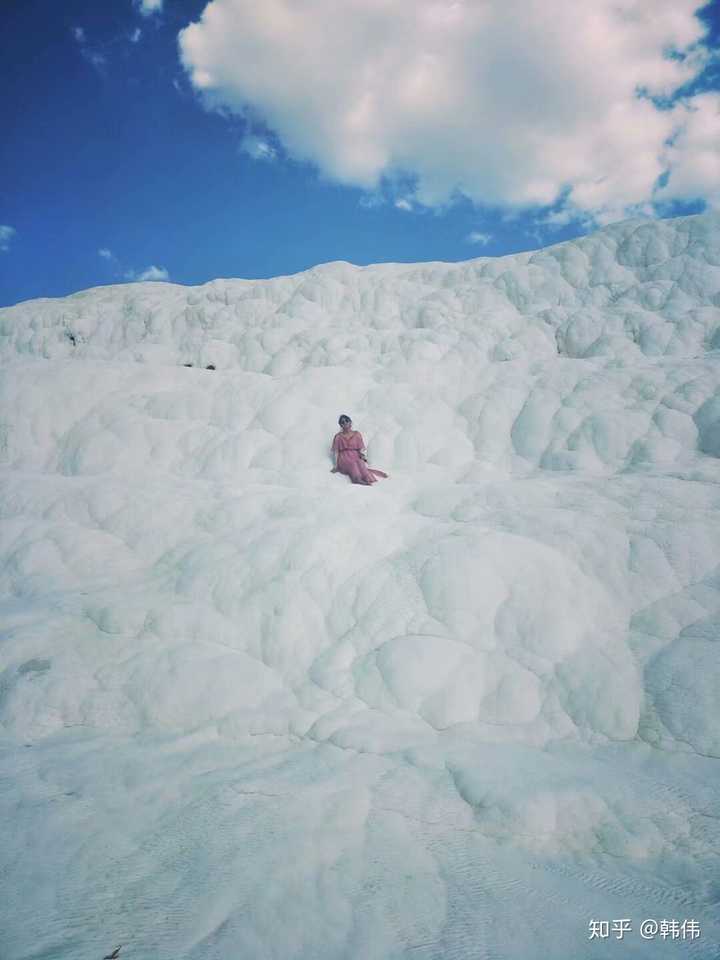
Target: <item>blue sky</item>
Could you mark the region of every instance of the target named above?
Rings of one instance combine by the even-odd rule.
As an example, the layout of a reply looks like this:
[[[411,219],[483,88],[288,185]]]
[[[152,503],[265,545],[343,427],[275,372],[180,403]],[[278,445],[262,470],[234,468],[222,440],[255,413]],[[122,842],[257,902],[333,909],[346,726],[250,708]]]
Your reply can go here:
[[[647,20],[636,15],[643,2],[597,0],[592,20],[561,0],[555,22],[535,0],[512,0],[483,20],[472,0],[390,0],[385,5],[335,0],[212,0],[104,0],[12,0],[3,6],[3,148],[0,154],[0,305],[146,277],[193,285],[218,277],[264,277],[291,273],[334,259],[363,264],[385,261],[459,260],[515,252],[566,239],[630,214],[669,216],[720,204],[720,81],[716,56],[720,41],[718,3],[706,7],[699,19],[690,0],[647,5]]]

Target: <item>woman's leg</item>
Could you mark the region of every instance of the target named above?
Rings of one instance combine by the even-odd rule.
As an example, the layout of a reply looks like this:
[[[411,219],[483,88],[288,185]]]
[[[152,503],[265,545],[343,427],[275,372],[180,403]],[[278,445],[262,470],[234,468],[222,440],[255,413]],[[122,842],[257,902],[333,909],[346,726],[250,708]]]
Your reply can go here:
[[[379,477],[387,477],[387,475],[382,471],[369,468],[364,461],[360,460],[359,462],[361,474],[365,483],[370,484],[375,483]]]

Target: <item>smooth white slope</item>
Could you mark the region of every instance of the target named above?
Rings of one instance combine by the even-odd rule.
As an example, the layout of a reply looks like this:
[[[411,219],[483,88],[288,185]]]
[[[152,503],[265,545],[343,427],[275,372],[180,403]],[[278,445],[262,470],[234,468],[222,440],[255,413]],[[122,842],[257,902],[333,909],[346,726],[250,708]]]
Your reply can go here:
[[[8,858],[0,948],[10,957],[94,958],[122,941],[128,957],[426,958],[657,955],[658,941],[642,941],[636,928],[645,917],[700,920],[701,939],[664,948],[713,957],[718,841],[720,542],[720,218],[707,215],[662,222],[633,221],[536,253],[456,264],[354,266],[337,263],[273,281],[217,281],[196,289],[149,283],[95,289],[61,300],[34,301],[0,311],[1,605],[0,704]],[[368,490],[329,474],[328,448],[339,412],[350,412],[389,479]],[[587,940],[589,919],[634,918],[631,945]]]

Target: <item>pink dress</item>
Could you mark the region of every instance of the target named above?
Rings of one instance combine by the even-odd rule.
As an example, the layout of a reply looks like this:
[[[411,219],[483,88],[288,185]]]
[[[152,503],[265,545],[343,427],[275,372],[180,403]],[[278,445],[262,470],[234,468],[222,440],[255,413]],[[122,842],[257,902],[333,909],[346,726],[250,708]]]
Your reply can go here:
[[[337,468],[339,472],[350,477],[351,481],[356,484],[363,484],[368,485],[374,483],[380,477],[386,478],[388,475],[382,471],[369,468],[360,456],[360,451],[364,449],[364,444],[362,436],[359,432],[355,431],[344,432],[340,431],[333,438],[332,451],[337,454]]]

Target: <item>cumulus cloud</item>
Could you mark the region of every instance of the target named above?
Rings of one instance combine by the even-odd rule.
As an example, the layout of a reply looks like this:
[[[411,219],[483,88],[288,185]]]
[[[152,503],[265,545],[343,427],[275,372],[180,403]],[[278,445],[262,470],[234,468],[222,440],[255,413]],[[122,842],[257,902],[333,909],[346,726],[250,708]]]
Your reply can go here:
[[[128,270],[125,274],[125,278],[134,281],[169,281],[169,272],[163,267],[159,267],[152,265],[141,271]]]
[[[6,225],[0,225],[0,252],[6,252],[9,250],[11,241],[16,234],[16,230],[12,226]]]
[[[84,28],[80,26],[76,26],[72,28],[72,33],[75,40],[80,44],[84,43],[86,38]]]
[[[413,210],[413,205],[410,199],[406,197],[401,197],[395,200],[394,206],[398,209],[409,212]]]
[[[264,138],[254,135],[246,135],[241,143],[241,151],[256,160],[261,160],[270,161],[275,160],[277,156],[277,152],[273,146]]]
[[[134,0],[134,4],[142,16],[148,17],[156,13],[161,13],[163,8],[163,0]]]
[[[554,0],[550,16],[546,0],[509,0],[501,5],[461,0],[283,0],[211,0],[198,21],[179,33],[180,59],[207,106],[262,120],[293,158],[313,162],[325,176],[375,192],[385,180],[411,177],[415,187],[413,202],[431,206],[445,205],[460,193],[478,203],[518,208],[553,207],[565,196],[570,209],[607,221],[651,200],[659,180],[671,170],[667,189],[706,196],[705,109],[693,98],[682,111],[661,108],[703,68],[707,55],[701,43],[704,28],[694,13],[700,0]],[[719,94],[706,94],[715,105]]]
[[[168,281],[170,278],[167,268],[151,265],[141,270],[137,270],[132,268],[125,270],[123,265],[118,257],[108,248],[103,247],[98,249],[98,255],[103,259],[113,266],[116,277],[131,281]]]
[[[142,34],[142,30],[139,28],[135,28],[131,34],[130,33],[129,39],[131,43],[138,43],[141,38]]]
[[[667,150],[667,165],[670,172],[667,182],[657,194],[663,200],[692,200],[703,196],[711,207],[720,210],[720,97],[717,93],[706,92],[675,108],[674,115],[679,121],[678,132]]]
[[[466,238],[467,242],[474,244],[477,244],[485,246],[492,240],[492,236],[493,235],[477,231],[471,231]]]

